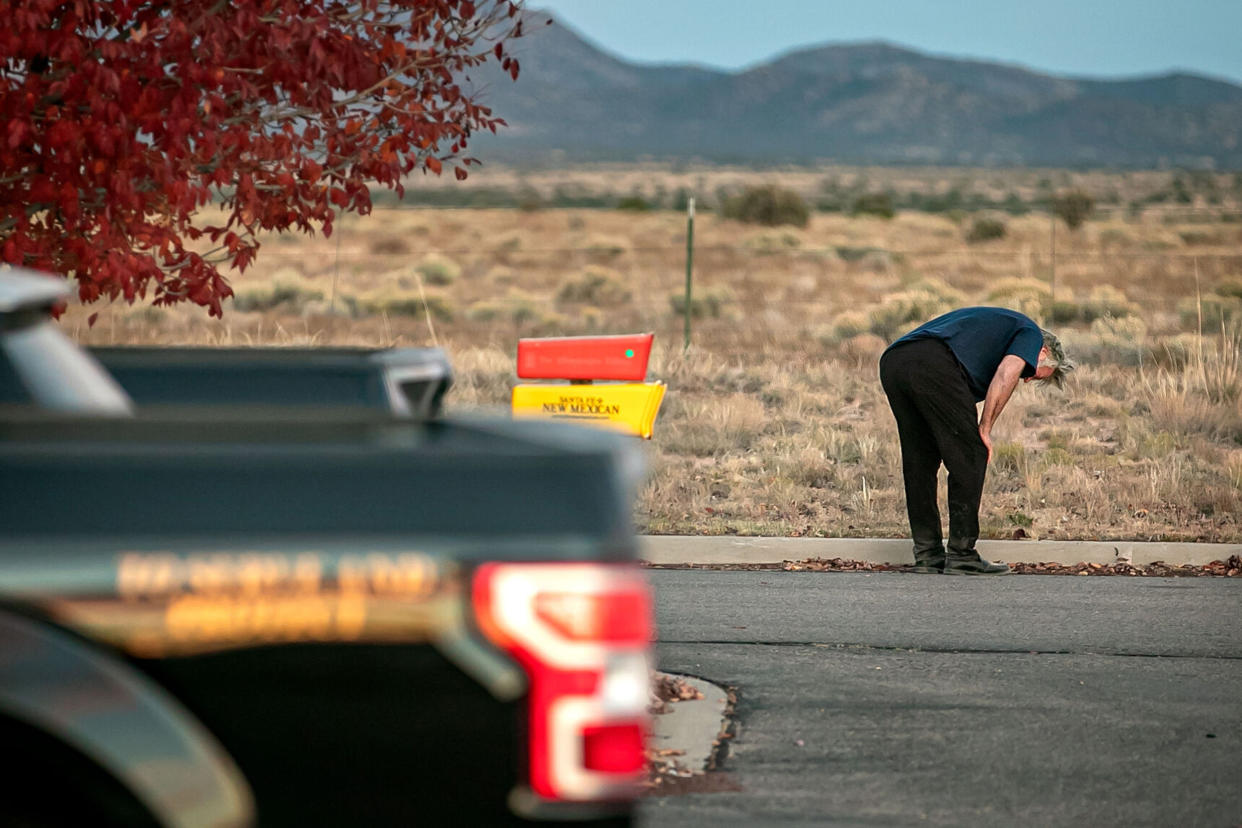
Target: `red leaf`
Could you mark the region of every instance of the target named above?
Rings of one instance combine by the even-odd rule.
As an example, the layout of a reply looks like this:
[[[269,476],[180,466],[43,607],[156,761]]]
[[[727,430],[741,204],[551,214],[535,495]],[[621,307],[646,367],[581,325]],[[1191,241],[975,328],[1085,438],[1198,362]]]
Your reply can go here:
[[[248,267],[257,252],[235,225],[327,232],[338,211],[369,212],[368,182],[377,181],[400,192],[401,175],[420,162],[427,172],[441,173],[443,160],[464,150],[463,135],[496,129],[502,122],[458,84],[462,72],[494,54],[512,76],[519,69],[504,45],[520,31],[519,4],[502,0],[486,10],[475,0],[350,4],[351,15],[331,16],[323,3],[288,3],[283,0],[182,0],[175,15],[155,4],[118,0],[99,3],[28,0],[10,4],[0,35],[0,53],[25,62],[32,55],[48,56],[52,70],[11,73],[0,87],[0,180],[21,183],[0,188],[0,254],[6,262],[74,273],[81,301],[152,295],[161,305],[190,300],[217,314],[229,284],[215,267],[184,247],[205,235],[193,216],[224,187],[230,221],[210,235],[223,240],[235,267]],[[416,9],[415,20],[398,35],[384,34],[401,9]],[[373,96],[346,103],[363,89],[382,90],[382,107]],[[457,162],[455,178],[465,178],[465,163]],[[257,105],[287,100],[289,107]],[[482,28],[481,14],[495,25]]]
[[[27,130],[26,124],[19,120],[15,119],[10,121],[8,128],[8,145],[9,149],[15,149],[20,145]]]

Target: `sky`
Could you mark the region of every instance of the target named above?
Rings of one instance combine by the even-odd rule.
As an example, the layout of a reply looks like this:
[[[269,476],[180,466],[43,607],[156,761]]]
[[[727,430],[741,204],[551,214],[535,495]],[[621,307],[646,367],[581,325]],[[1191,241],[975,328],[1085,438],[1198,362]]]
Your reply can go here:
[[[1242,0],[527,0],[528,9],[543,9],[614,54],[633,61],[693,63],[724,69],[745,68],[796,48],[830,42],[884,40],[933,54],[998,60],[1052,74],[1078,77],[1115,78],[1183,70],[1242,83]]]

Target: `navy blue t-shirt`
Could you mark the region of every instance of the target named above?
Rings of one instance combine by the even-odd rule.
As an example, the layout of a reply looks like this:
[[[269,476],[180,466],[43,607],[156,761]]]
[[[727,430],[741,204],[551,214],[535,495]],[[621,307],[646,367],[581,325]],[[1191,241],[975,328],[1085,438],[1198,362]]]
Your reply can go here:
[[[1043,341],[1041,329],[1032,319],[1016,311],[991,307],[971,307],[952,311],[929,321],[899,338],[890,345],[890,349],[901,343],[928,338],[940,339],[946,343],[965,370],[971,390],[977,402],[985,399],[987,390],[1003,358],[1011,353],[1020,357],[1026,362],[1021,377],[1034,375]]]

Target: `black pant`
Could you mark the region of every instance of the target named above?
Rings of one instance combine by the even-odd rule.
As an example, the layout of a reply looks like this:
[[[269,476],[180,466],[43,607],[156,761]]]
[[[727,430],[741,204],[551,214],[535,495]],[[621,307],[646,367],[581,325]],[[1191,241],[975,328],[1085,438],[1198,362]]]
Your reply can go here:
[[[949,547],[957,551],[972,550],[979,534],[978,514],[987,465],[987,450],[979,435],[976,405],[963,370],[948,346],[938,339],[922,339],[902,344],[886,352],[880,360],[880,378],[898,426],[908,515],[916,553],[940,548],[941,528],[936,492],[938,471],[942,462],[948,471]]]

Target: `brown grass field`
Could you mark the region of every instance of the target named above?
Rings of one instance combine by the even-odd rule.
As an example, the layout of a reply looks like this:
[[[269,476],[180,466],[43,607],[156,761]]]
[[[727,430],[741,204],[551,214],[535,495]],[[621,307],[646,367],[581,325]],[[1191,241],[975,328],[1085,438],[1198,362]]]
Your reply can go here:
[[[256,265],[232,279],[237,296],[219,321],[197,308],[71,307],[61,322],[80,342],[142,344],[444,346],[456,367],[452,409],[507,406],[519,336],[655,331],[657,343],[648,378],[667,381],[669,391],[648,450],[649,476],[634,511],[638,528],[647,533],[901,537],[907,533],[895,426],[878,383],[876,362],[887,340],[955,305],[990,304],[1020,308],[1058,333],[1079,365],[1063,393],[1021,385],[998,423],[981,518],[985,537],[1242,541],[1242,227],[1216,204],[1181,210],[1106,210],[1074,232],[1058,226],[1054,277],[1049,216],[1008,217],[1005,238],[970,245],[964,238],[973,216],[901,212],[893,219],[816,213],[806,228],[753,226],[701,212],[696,219],[692,345],[682,348],[686,217],[670,211],[377,209],[371,216],[345,218],[330,239],[284,235],[265,240]],[[1130,197],[1163,174],[1055,174],[1056,179]],[[657,179],[649,169],[584,172],[582,180],[628,193]],[[824,173],[730,171],[735,180],[814,186]],[[1042,173],[978,173],[999,193],[1037,186]],[[699,186],[709,173],[669,173],[662,187]],[[890,175],[934,182],[937,172],[896,171]]]

